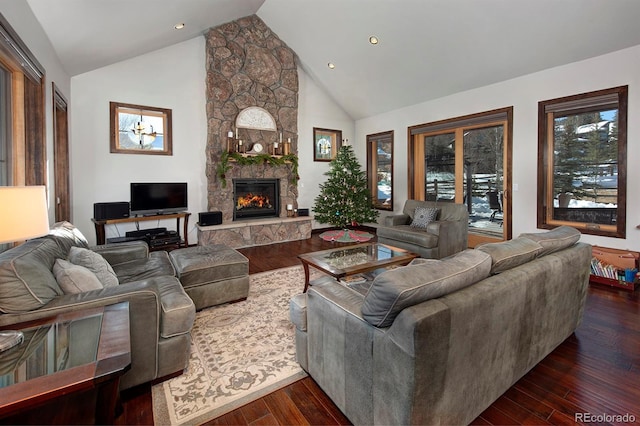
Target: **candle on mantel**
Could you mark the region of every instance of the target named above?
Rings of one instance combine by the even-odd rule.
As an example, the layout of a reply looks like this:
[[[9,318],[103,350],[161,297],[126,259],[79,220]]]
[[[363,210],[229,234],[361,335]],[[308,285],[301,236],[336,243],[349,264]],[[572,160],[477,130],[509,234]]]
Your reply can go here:
[[[238,128],[236,128],[235,133],[235,138],[238,139]]]
[[[234,134],[233,135],[233,131],[229,131],[228,133],[228,137],[231,138],[233,138]]]
[[[279,135],[279,142],[282,143],[282,132],[280,132]]]

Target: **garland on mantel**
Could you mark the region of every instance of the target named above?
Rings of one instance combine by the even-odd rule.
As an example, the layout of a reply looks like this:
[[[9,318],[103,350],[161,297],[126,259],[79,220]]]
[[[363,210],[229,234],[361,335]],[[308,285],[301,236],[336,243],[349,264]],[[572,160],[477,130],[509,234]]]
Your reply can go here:
[[[289,154],[281,156],[272,156],[268,154],[253,154],[248,156],[244,156],[240,153],[224,151],[220,158],[220,163],[216,166],[216,171],[218,178],[221,182],[223,188],[226,188],[226,173],[231,169],[230,160],[240,165],[246,165],[269,164],[272,166],[281,166],[288,163],[291,164],[292,172],[292,177],[291,181],[295,186],[300,178],[298,174],[298,157],[293,154]]]

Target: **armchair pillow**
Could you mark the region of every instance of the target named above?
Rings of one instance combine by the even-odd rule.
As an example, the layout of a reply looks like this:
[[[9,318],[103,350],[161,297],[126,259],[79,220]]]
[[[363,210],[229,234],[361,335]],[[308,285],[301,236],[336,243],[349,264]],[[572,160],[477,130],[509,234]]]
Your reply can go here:
[[[102,284],[98,279],[95,274],[88,269],[82,266],[74,264],[68,261],[61,259],[57,259],[53,268],[53,272],[57,282],[65,294],[71,294],[84,292],[103,288]]]
[[[410,226],[414,228],[426,229],[428,224],[436,220],[440,209],[431,207],[416,207],[413,219]]]
[[[93,272],[104,287],[113,287],[119,285],[119,282],[117,276],[112,268],[106,260],[99,254],[87,249],[76,247],[71,247],[69,254],[69,261],[74,264],[82,266]]]

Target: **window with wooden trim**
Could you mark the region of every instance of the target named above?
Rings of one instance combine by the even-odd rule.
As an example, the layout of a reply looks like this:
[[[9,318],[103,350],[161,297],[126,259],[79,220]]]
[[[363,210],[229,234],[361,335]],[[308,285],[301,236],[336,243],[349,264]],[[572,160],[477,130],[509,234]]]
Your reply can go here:
[[[549,229],[562,225],[574,226],[586,234],[625,238],[626,232],[626,184],[627,86],[613,88],[539,102],[538,115],[539,126],[538,143],[538,184],[537,227]]]
[[[409,127],[409,180],[408,197],[414,199],[465,204],[469,213],[469,247],[482,243],[511,239],[511,213],[512,127],[513,107],[498,109]]]
[[[393,210],[393,130],[379,133],[367,135],[367,172],[368,186],[371,194],[374,207],[381,210]]]
[[[0,13],[0,64],[5,72],[5,94],[10,113],[4,117],[3,125],[7,128],[1,130],[11,135],[10,146],[6,147],[7,175],[5,185],[43,185],[47,183],[45,123],[44,88],[44,69],[29,50],[3,16]]]

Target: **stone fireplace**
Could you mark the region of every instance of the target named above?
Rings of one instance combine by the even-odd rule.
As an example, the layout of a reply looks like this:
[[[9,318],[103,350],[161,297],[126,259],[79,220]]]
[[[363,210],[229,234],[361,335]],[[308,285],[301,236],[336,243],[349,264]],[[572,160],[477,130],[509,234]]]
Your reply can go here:
[[[232,132],[250,150],[253,145],[259,143],[269,152],[274,142],[291,139],[291,153],[297,154],[298,77],[295,53],[271,31],[261,19],[253,15],[212,28],[205,34],[207,62],[207,102],[208,136],[206,152],[207,164],[207,201],[209,210],[218,210],[222,212],[224,222],[233,222],[235,209],[232,183],[233,179],[279,179],[279,204],[297,206],[298,188],[290,164],[273,165],[266,161],[260,164],[242,165],[231,161],[221,180],[218,170],[222,154],[228,147],[228,133]],[[267,111],[274,118],[277,130],[271,131],[236,127],[236,120],[240,112],[249,107],[258,107]],[[286,211],[282,208],[278,213],[279,217],[286,217]]]
[[[280,212],[279,179],[233,179],[234,195],[234,205],[233,220],[279,217]]]
[[[224,168],[221,159],[228,147],[228,133],[238,137],[249,151],[256,143],[265,148],[260,155],[271,152],[271,148],[275,142],[291,140],[290,152],[297,156],[298,132],[297,122],[298,110],[298,74],[295,54],[256,14],[212,28],[205,34],[206,48],[206,76],[208,133],[206,150],[207,198],[208,209],[222,211],[222,225],[198,228],[198,241],[200,245],[223,244],[233,247],[239,247],[310,238],[311,232],[311,217],[288,218],[286,210],[278,207],[272,210],[270,218],[251,216],[238,220],[236,207],[237,202],[232,181],[265,179],[275,181],[277,194],[269,200],[279,206],[291,205],[297,209],[298,188],[297,183],[299,177],[294,175],[291,163],[275,164],[267,159],[254,164],[241,164],[237,161],[229,161]],[[236,120],[240,112],[251,107],[258,107],[268,112],[275,121],[275,131],[236,125]]]

